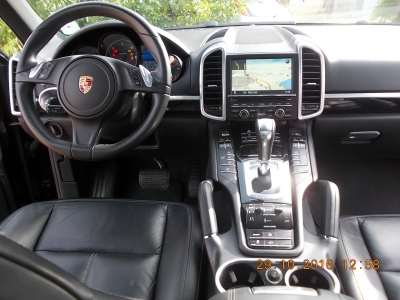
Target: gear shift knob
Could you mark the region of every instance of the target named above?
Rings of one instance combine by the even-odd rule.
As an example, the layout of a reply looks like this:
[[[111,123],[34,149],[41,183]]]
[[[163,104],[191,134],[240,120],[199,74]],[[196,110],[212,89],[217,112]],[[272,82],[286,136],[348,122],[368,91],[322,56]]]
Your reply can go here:
[[[269,162],[271,158],[273,143],[274,138],[276,129],[275,121],[272,119],[265,118],[263,119],[257,119],[256,124],[256,134],[258,145],[258,158],[260,161],[259,171],[259,175],[264,176],[268,175],[269,167]]]

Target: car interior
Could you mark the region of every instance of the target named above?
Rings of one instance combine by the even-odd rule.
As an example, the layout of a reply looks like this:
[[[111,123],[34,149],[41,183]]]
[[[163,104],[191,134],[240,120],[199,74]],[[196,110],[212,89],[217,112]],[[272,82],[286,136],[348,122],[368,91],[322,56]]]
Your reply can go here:
[[[161,299],[165,300],[282,299],[400,299],[400,234],[397,226],[400,222],[400,81],[399,26],[395,24],[298,24],[294,22],[270,24],[208,24],[201,26],[162,29],[152,25],[141,14],[122,6],[103,1],[87,1],[67,6],[37,23],[30,15],[34,10],[23,0],[1,0],[0,16],[23,42],[22,52],[12,56],[0,54],[0,299]],[[84,27],[67,37],[59,29],[75,20],[99,15],[108,18]]]

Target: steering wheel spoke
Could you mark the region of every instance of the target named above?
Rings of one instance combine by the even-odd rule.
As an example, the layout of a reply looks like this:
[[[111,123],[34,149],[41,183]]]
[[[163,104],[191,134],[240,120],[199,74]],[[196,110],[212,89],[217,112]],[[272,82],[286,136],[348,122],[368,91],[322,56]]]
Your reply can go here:
[[[45,84],[58,85],[59,79],[66,66],[73,60],[78,56],[69,56],[53,60],[43,62],[38,64],[34,67],[27,71],[20,72],[16,74],[16,82],[21,82],[39,84]]]
[[[92,155],[93,149],[96,145],[98,141],[100,134],[102,126],[102,122],[98,119],[88,120],[83,121],[79,119],[72,119],[73,139],[71,149],[71,153],[73,158],[78,159],[88,160],[92,160]]]

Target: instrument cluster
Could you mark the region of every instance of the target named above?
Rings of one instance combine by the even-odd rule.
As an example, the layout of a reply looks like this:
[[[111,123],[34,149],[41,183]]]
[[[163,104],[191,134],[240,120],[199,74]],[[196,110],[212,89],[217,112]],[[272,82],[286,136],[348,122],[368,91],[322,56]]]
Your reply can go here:
[[[97,48],[92,46],[86,45],[81,46],[75,49],[72,54],[77,55],[87,54],[100,55],[114,58],[136,66],[142,65],[150,71],[157,69],[157,62],[149,50],[143,45],[138,45],[126,35],[119,33],[108,33],[101,38]],[[182,60],[176,54],[168,53],[171,68],[172,82],[176,82],[182,74],[183,66]]]

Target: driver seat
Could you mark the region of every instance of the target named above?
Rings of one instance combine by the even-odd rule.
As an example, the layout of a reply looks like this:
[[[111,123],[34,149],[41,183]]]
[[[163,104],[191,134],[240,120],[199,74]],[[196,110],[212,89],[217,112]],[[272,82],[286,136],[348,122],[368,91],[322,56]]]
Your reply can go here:
[[[202,241],[201,230],[198,213],[189,206],[178,203],[113,199],[80,199],[76,200],[64,200],[36,203],[21,208],[0,224],[0,234],[6,238],[0,237],[0,293],[3,299],[157,299],[171,300],[186,299],[191,300],[196,299],[199,276]]]

